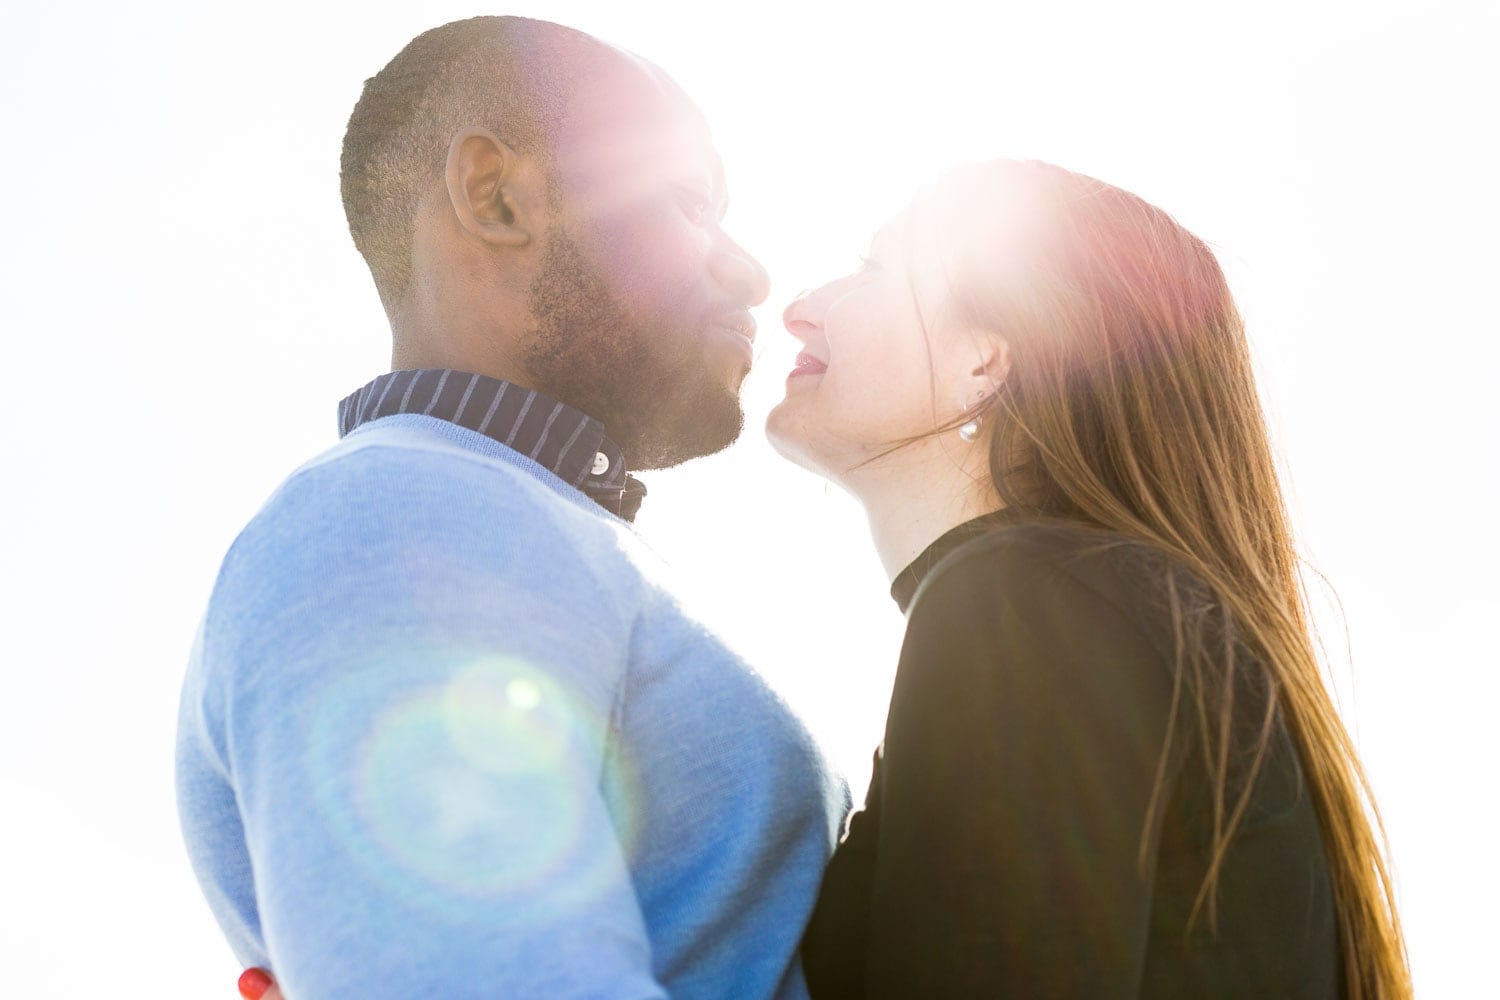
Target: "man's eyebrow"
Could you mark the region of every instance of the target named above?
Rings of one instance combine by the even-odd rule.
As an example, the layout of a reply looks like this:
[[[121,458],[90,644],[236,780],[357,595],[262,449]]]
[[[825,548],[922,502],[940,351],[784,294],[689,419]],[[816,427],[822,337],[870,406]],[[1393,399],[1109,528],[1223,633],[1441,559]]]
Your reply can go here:
[[[716,156],[713,161],[712,175],[714,198],[719,217],[721,221],[727,213],[730,202],[724,168],[721,160]]]

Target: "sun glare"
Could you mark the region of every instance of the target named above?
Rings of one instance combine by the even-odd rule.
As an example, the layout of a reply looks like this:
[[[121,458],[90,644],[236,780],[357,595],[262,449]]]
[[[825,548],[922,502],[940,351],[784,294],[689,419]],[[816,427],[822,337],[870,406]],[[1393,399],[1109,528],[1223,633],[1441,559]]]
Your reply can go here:
[[[841,492],[778,458],[760,432],[798,352],[779,317],[796,293],[844,274],[872,237],[954,164],[1035,157],[1108,181],[1163,207],[1216,250],[1245,318],[1301,545],[1343,600],[1344,618],[1320,609],[1324,637],[1349,636],[1349,719],[1389,829],[1419,995],[1434,1000],[1482,994],[1500,927],[1488,844],[1500,813],[1491,793],[1500,557],[1483,521],[1500,503],[1492,288],[1497,261],[1493,94],[1498,94],[1495,5],[1090,3],[1067,5],[765,3],[736,11],[706,4],[533,1],[515,11],[566,22],[640,53],[670,73],[705,112],[734,202],[723,225],[772,275],[744,396],[747,431],[725,454],[653,474],[637,528],[695,606],[800,713],[860,798],[883,727],[903,626],[859,508]],[[0,165],[8,202],[0,302],[9,332],[3,465],[9,695],[0,702],[0,790],[11,805],[0,851],[0,927],[10,991],[39,999],[120,993],[124,976],[166,996],[231,996],[237,969],[189,871],[175,814],[171,760],[182,669],[221,560],[246,522],[292,470],[334,443],[336,402],[390,365],[388,321],[349,236],[339,194],[339,142],[361,84],[418,31],[475,11],[457,4],[116,4],[12,4],[0,77],[13,149]],[[548,791],[566,760],[558,745],[606,726],[544,672],[526,664],[486,661],[387,705],[353,756],[308,762],[346,795],[323,802],[356,853],[420,900],[425,887],[465,881],[477,905],[571,870],[576,903],[598,888],[576,802]],[[976,226],[986,267],[1003,267],[1030,210],[1023,194],[997,206],[988,192],[938,204],[915,239],[939,243]],[[514,831],[497,815],[493,784],[507,770],[533,780],[543,821]],[[714,161],[680,145],[685,175],[711,186]],[[632,775],[606,774],[611,796],[637,796]],[[318,725],[354,726],[333,700]],[[485,854],[480,881],[452,858]],[[414,756],[430,782],[399,780]],[[507,719],[503,733],[475,724],[481,716]]]

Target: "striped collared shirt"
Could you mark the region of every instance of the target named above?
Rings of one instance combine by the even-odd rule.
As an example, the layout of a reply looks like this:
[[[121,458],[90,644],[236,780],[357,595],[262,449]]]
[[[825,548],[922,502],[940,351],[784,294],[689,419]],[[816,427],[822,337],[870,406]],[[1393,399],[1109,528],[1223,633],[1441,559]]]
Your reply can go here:
[[[602,422],[534,390],[486,376],[447,369],[398,370],[376,378],[339,403],[339,431],[341,437],[368,421],[400,413],[431,415],[488,436],[535,461],[627,521],[632,521],[646,493],[643,483],[627,473],[622,450],[606,436]]]

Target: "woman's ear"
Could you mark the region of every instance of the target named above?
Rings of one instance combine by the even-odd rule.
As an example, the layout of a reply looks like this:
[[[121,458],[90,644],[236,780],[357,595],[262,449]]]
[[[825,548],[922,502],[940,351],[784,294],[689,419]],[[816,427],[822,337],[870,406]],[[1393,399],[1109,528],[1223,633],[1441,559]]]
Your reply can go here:
[[[973,364],[960,381],[961,409],[966,411],[993,398],[1009,374],[1010,366],[1010,351],[1008,342],[1003,337],[989,335],[976,337],[973,343],[974,352],[971,357]]]
[[[491,245],[513,247],[524,246],[542,229],[542,221],[534,217],[534,206],[542,203],[533,188],[545,182],[538,169],[486,129],[471,127],[458,132],[451,141],[445,168],[445,180],[450,204],[459,223],[473,236]]]

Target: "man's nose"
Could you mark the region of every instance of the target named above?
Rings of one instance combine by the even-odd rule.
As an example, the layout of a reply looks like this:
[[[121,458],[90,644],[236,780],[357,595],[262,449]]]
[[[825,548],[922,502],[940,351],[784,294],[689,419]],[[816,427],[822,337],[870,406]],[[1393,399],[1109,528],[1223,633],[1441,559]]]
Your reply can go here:
[[[715,278],[734,295],[736,301],[748,308],[760,305],[768,297],[770,289],[769,275],[756,259],[746,250],[726,237],[722,248],[714,256],[711,266]]]

